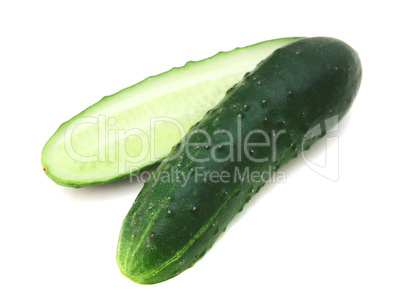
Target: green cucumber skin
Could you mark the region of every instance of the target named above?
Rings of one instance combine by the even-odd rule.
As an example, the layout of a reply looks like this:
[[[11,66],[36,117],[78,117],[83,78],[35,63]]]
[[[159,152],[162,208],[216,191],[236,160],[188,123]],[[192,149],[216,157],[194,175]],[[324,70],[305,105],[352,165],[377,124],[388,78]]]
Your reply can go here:
[[[228,171],[232,177],[236,168],[243,173],[246,168],[260,172],[270,169],[274,172],[311,145],[325,134],[313,138],[303,146],[303,139],[309,129],[335,115],[341,119],[351,106],[359,88],[362,74],[359,56],[352,48],[340,40],[324,37],[317,37],[298,40],[277,50],[230,90],[219,104],[206,114],[204,118],[190,129],[189,133],[198,130],[203,130],[211,136],[211,147],[226,141],[221,134],[214,134],[216,130],[225,129],[234,136],[234,155],[241,154],[241,161],[216,162],[212,160],[198,163],[187,157],[185,150],[176,158],[164,160],[144,186],[127,215],[121,229],[117,250],[117,262],[122,273],[133,281],[142,284],[153,284],[172,278],[192,266],[209,249],[231,220],[263,185],[263,181],[253,182],[243,182],[231,179],[229,183],[205,181],[200,182],[193,173],[185,185],[178,182],[156,182],[155,177],[159,174],[168,173],[173,168],[184,174],[196,167],[202,167],[207,171]],[[252,130],[261,129],[269,133],[286,129],[286,133],[278,137],[276,147],[277,158],[263,163],[254,162],[248,159],[243,150],[239,152],[236,144],[242,140],[237,137],[239,114],[243,136]],[[272,146],[266,147],[252,147],[255,159],[273,155]],[[211,149],[203,147],[199,148],[193,146],[188,150],[199,159],[211,156]],[[183,142],[174,148],[169,156],[174,156]],[[190,143],[206,141],[204,140],[191,138]],[[252,142],[265,142],[257,137]],[[220,154],[227,156],[224,149]]]

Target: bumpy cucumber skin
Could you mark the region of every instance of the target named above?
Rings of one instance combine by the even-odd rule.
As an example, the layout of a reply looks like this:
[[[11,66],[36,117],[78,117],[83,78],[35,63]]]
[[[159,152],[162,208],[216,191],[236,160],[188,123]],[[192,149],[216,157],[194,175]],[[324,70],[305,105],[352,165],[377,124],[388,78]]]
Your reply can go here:
[[[127,90],[132,89],[152,81],[157,78],[180,71],[182,69],[187,68],[191,69],[192,65],[200,64],[207,61],[213,61],[220,57],[229,55],[235,52],[244,51],[264,45],[286,42],[292,42],[303,38],[305,37],[284,37],[286,38],[281,38],[264,41],[244,47],[237,47],[233,50],[220,52],[208,58],[197,61],[189,61],[184,65],[180,67],[175,67],[165,72],[147,78],[134,85],[121,90],[112,95],[103,97],[102,99],[90,106],[69,120],[61,124],[60,126],[44,146],[41,157],[42,169],[49,178],[57,184],[62,186],[78,188],[96,185],[105,184],[124,179],[131,175],[139,172],[161,161],[162,160],[157,160],[146,165],[140,168],[136,171],[133,171],[126,174],[116,174],[113,178],[99,180],[97,179],[90,181],[78,181],[65,179],[54,175],[47,167],[45,160],[45,153],[48,145],[56,135],[72,122],[82,116],[84,116],[87,111],[92,109],[100,103],[107,100],[111,100],[114,96]],[[175,115],[169,115],[173,117]]]
[[[218,130],[225,129],[234,136],[234,155],[241,154],[241,161],[219,163],[212,160],[200,163],[187,158],[185,150],[176,158],[162,162],[144,187],[124,220],[119,239],[117,251],[117,262],[122,273],[133,281],[143,284],[153,284],[172,278],[192,266],[209,249],[231,220],[263,185],[263,181],[254,182],[231,179],[230,183],[213,183],[208,180],[201,182],[193,173],[185,185],[181,182],[155,182],[155,176],[162,173],[168,174],[172,167],[185,174],[198,166],[210,171],[227,171],[233,176],[236,166],[242,173],[246,169],[262,172],[270,168],[273,172],[306,149],[324,135],[317,136],[303,143],[306,133],[313,127],[336,115],[341,119],[351,106],[359,88],[362,74],[360,60],[357,53],[348,45],[337,39],[322,37],[315,37],[296,41],[278,50],[259,64],[253,72],[246,75],[244,79],[227,92],[225,98],[198,123],[192,127],[188,133],[198,130],[205,130],[212,138],[211,147],[188,147],[189,151],[199,159],[211,156],[211,148],[222,142],[226,142],[228,138],[222,138],[222,134],[213,134]],[[276,148],[277,160],[270,158],[267,162],[257,163],[248,159],[243,149],[239,152],[236,144],[240,141],[236,130],[240,119],[243,138],[251,130],[262,129],[268,133],[286,129],[286,133],[277,138]],[[251,147],[254,158],[261,158],[272,155],[272,146],[268,147]],[[169,156],[174,156],[183,143],[174,148]],[[222,151],[217,151],[217,155],[227,156],[226,146]],[[252,142],[265,143],[265,139],[255,137]],[[205,137],[195,138],[191,142],[205,142]]]

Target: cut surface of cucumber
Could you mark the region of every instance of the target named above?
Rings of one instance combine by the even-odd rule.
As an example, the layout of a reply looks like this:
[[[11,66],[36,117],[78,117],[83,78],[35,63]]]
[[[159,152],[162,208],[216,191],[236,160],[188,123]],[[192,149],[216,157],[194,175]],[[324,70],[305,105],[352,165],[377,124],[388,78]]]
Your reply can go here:
[[[152,76],[132,86],[104,98],[61,125],[45,145],[42,152],[42,167],[46,174],[59,185],[78,187],[104,183],[125,177],[161,160],[171,151],[172,146],[176,144],[195,123],[202,119],[205,113],[216,105],[224,96],[227,90],[242,78],[246,72],[250,71],[263,59],[279,48],[301,38],[295,37],[270,40],[227,52],[221,52],[209,58],[197,62],[190,61],[181,67],[172,69],[156,76]]]

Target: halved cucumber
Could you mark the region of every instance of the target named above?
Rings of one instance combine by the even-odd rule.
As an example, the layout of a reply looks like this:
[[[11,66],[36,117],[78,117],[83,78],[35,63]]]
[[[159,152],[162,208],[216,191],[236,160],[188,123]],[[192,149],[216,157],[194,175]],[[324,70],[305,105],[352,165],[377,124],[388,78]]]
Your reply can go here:
[[[242,78],[246,72],[250,71],[263,59],[279,48],[300,38],[296,37],[271,40],[226,52],[221,52],[207,59],[195,62],[191,61],[180,67],[146,79],[130,87],[104,98],[61,125],[45,145],[42,152],[42,168],[50,178],[60,185],[78,187],[109,182],[127,176],[163,159],[170,151],[172,146],[178,142],[192,126],[202,118],[206,112],[217,104],[224,96],[226,91]]]

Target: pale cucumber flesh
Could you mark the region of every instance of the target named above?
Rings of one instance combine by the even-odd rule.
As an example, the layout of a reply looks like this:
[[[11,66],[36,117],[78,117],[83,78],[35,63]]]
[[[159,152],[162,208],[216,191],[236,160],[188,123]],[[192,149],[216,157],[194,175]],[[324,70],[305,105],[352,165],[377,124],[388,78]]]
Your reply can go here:
[[[271,40],[221,53],[207,59],[195,62],[189,62],[182,67],[172,69],[159,75],[150,77],[130,87],[104,98],[68,121],[62,124],[46,144],[42,153],[42,166],[47,175],[58,184],[67,186],[78,187],[109,182],[127,176],[163,159],[170,151],[172,146],[176,144],[194,124],[203,118],[204,114],[223,98],[227,90],[242,78],[246,72],[250,71],[263,59],[279,48],[300,38],[295,37]]]

